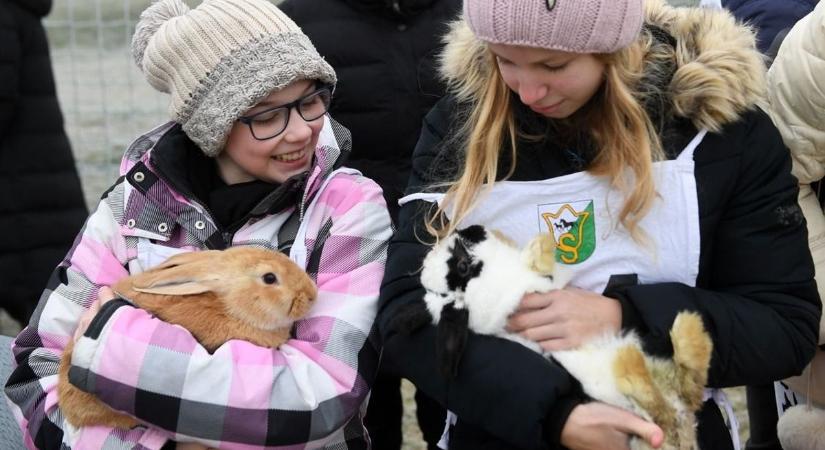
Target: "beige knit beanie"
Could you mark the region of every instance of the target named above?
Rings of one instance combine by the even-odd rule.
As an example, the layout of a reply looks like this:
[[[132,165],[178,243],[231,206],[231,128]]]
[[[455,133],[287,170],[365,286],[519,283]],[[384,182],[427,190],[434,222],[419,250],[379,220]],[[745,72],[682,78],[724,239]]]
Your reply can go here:
[[[172,119],[181,124],[185,133],[209,156],[217,156],[222,150],[231,127],[239,116],[273,91],[281,89],[296,80],[307,79],[333,84],[337,81],[334,71],[317,52],[308,38],[293,21],[267,0],[205,0],[192,10],[180,0],[157,0],[141,14],[132,42],[133,57],[151,85],[159,91],[171,94],[169,113]]]

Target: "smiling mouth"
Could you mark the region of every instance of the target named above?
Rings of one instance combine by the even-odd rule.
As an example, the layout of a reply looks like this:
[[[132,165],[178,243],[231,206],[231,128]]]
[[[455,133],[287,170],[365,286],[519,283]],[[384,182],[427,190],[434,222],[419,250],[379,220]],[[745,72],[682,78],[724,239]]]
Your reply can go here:
[[[272,156],[272,159],[275,159],[277,161],[290,162],[294,161],[299,160],[304,157],[306,153],[306,149],[302,149],[297,151],[279,155]]]

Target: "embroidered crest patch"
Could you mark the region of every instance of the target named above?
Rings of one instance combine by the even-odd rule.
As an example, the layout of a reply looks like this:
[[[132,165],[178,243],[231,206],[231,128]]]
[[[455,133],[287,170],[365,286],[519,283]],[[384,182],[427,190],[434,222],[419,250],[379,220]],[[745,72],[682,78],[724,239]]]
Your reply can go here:
[[[573,202],[541,205],[538,212],[546,224],[556,243],[556,261],[565,264],[576,264],[586,261],[593,253],[596,246],[596,233],[593,200],[586,200]]]

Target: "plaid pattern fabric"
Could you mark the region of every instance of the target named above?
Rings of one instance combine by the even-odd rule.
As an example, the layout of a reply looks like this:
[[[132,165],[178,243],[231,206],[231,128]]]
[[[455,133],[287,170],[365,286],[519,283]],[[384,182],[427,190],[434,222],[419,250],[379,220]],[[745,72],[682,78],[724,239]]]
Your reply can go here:
[[[333,170],[340,153],[329,120],[320,140],[314,169],[301,206],[303,246],[296,244],[306,257],[293,258],[300,263],[314,262],[319,298],[306,318],[295,325],[293,338],[276,350],[258,347],[244,341],[230,341],[210,355],[184,328],[162,322],[145,311],[119,301],[107,304],[75,347],[70,382],[151,425],[126,431],[102,427],[74,428],[63,420],[56,392],[58,362],[81,314],[94,299],[99,286],[109,285],[130,272],[145,270],[152,262],[176,251],[205,249],[216,228],[201,206],[179,195],[152,174],[148,156],[153,145],[170,127],[161,127],[135,141],[122,161],[122,178],[109,190],[85,225],[69,254],[55,271],[29,326],[15,339],[13,350],[17,365],[4,390],[24,431],[28,448],[161,448],[168,440],[197,441],[213,447],[242,449],[263,448],[368,448],[368,440],[361,420],[368,392],[377,368],[379,350],[371,335],[391,224],[379,186],[347,170]],[[232,245],[276,246],[278,229],[287,217],[288,211],[243,226],[233,237]]]

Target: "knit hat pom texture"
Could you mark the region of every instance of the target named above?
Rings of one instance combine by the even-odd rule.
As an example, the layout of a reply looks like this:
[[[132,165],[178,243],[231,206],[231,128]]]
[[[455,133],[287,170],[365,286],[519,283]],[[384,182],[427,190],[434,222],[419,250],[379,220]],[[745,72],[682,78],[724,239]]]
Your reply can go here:
[[[189,12],[190,8],[180,0],[157,0],[141,13],[134,33],[131,45],[132,55],[137,66],[143,71],[143,64],[144,54],[149,44],[150,40],[165,23],[176,17],[182,16]],[[163,92],[169,93],[168,86],[152,86]]]

